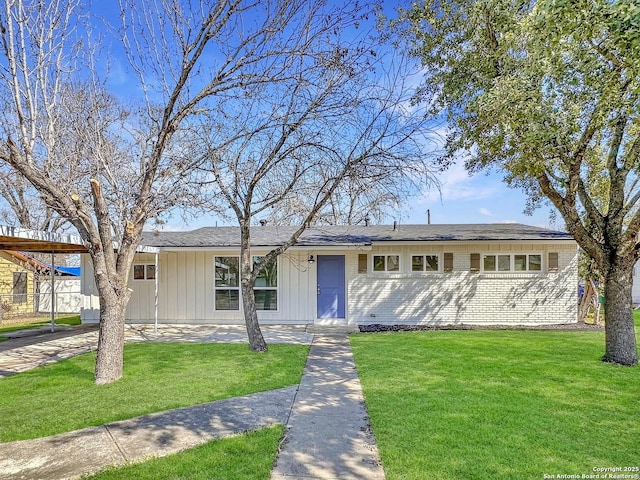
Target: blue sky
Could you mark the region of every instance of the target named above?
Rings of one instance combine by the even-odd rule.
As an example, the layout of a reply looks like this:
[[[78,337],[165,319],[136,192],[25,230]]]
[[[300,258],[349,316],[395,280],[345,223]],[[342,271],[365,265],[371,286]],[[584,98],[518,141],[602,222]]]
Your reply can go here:
[[[496,172],[469,175],[461,162],[451,166],[445,171],[438,174],[440,189],[433,188],[423,192],[410,199],[407,205],[402,206],[397,214],[389,217],[388,224],[396,220],[404,224],[415,223],[427,223],[427,210],[430,210],[431,222],[440,224],[467,223],[520,223],[547,228],[564,230],[564,224],[561,218],[551,221],[550,206],[540,208],[531,215],[527,215],[523,212],[526,206],[526,196],[521,190],[509,188],[502,180],[502,175]],[[186,222],[178,215],[173,215],[162,229],[171,230],[186,230],[215,225],[235,225],[235,219],[225,219],[210,215],[200,215],[197,219]],[[115,90],[126,90],[130,82],[128,67],[118,58],[117,51],[114,57],[109,74],[109,85]],[[390,18],[395,16],[396,2],[383,2],[384,12]],[[418,73],[415,83],[417,87],[421,77]],[[112,13],[111,8],[105,8],[104,13]],[[443,129],[444,125],[438,125],[437,130]]]
[[[471,223],[521,223],[546,228],[564,230],[564,225],[561,218],[556,219],[554,224],[550,218],[550,207],[542,207],[531,215],[523,214],[526,204],[526,195],[520,190],[507,187],[498,173],[469,175],[460,163],[439,174],[441,184],[440,191],[434,189],[423,192],[411,199],[396,219],[405,224],[427,224],[427,210],[430,210],[431,222],[440,224]],[[233,220],[229,221],[213,216],[204,215],[186,223],[177,215],[169,219],[163,230],[190,230],[205,226],[224,225],[234,225]],[[393,221],[390,217],[389,224]]]
[[[551,222],[548,207],[539,209],[531,217],[523,213],[526,203],[526,196],[521,191],[507,187],[498,173],[468,175],[462,164],[454,164],[447,170],[437,175],[441,184],[440,192],[435,188],[421,193],[410,200],[408,205],[402,207],[396,215],[389,218],[388,223],[397,220],[404,224],[413,223],[427,223],[427,210],[430,210],[432,223],[496,223],[515,222],[555,229],[563,229],[563,221]],[[137,95],[136,82],[130,69],[123,57],[121,47],[117,42],[111,40],[103,45],[104,51],[109,53],[108,71],[101,72],[107,75],[109,88],[124,99]],[[233,224],[233,220],[226,220],[210,215],[199,216],[196,220],[184,221],[178,213],[169,218],[164,228],[168,230],[186,230],[198,228],[203,226]],[[93,8],[94,12],[105,15],[112,22],[117,23],[116,4],[98,2]],[[385,3],[385,13],[391,17],[394,9],[388,7],[395,4]]]
[[[432,223],[522,223],[547,228],[562,229],[564,223],[559,219],[552,223],[550,216],[550,207],[543,207],[535,211],[533,215],[527,215],[523,213],[526,206],[526,196],[521,190],[510,188],[502,181],[502,175],[495,173],[469,175],[461,164],[455,164],[440,175],[441,186],[440,191],[434,190],[425,192],[419,197],[411,201],[411,210],[407,223],[426,223],[426,209],[430,210]]]

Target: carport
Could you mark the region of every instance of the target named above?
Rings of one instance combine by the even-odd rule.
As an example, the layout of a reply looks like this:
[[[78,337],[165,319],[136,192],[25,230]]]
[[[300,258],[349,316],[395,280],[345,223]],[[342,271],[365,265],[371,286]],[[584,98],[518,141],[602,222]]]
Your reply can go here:
[[[31,230],[20,228],[0,225],[0,250],[46,253],[51,253],[51,267],[50,271],[51,289],[51,332],[55,331],[55,281],[54,256],[56,253],[63,254],[72,254],[89,253],[80,237],[76,235],[47,232]]]

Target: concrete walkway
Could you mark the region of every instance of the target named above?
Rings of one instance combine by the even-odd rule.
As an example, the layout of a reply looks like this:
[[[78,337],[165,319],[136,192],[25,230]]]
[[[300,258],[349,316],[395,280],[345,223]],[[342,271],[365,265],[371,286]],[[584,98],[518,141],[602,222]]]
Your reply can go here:
[[[293,406],[276,466],[271,475],[271,480],[298,479],[375,480],[384,478],[377,447],[370,428],[361,386],[355,367],[349,340],[344,336],[316,336],[310,350],[304,373]]]
[[[317,328],[312,335],[304,326],[264,326],[263,331],[268,343],[312,343],[310,352],[300,385],[146,416],[40,439],[0,443],[0,479],[74,479],[110,466],[165,455],[196,446],[209,441],[280,423],[288,425],[272,476],[272,480],[297,479],[384,479],[377,448],[370,430],[361,388],[347,335],[320,335]],[[8,348],[14,341],[0,343],[0,371],[7,375],[20,371],[20,360],[25,360],[32,367],[96,348],[97,331],[78,331],[78,335],[43,335],[30,345]],[[173,341],[246,342],[246,332],[239,326],[175,326],[163,326],[156,332],[149,326],[127,327],[127,341]]]
[[[0,343],[0,379],[13,374],[27,371],[37,367],[49,364],[84,353],[91,351],[96,349],[98,336],[96,327],[76,327],[58,328],[54,333],[44,329],[18,331],[2,335],[11,339]]]

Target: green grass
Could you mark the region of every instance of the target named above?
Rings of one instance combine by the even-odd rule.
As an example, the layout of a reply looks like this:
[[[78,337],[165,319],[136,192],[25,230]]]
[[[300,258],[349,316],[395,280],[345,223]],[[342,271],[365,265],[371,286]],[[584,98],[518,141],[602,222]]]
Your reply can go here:
[[[591,474],[597,466],[638,466],[638,450],[640,435],[640,367],[620,367],[599,361],[604,349],[604,334],[599,332],[469,331],[439,331],[435,332],[362,335],[350,336],[374,432],[388,480],[433,478],[444,479],[484,479],[543,478],[544,474]]]
[[[263,354],[251,352],[245,344],[212,344],[147,343],[125,345],[125,368],[123,378],[115,383],[99,386],[94,384],[95,353],[82,355],[0,380],[0,413],[0,442],[40,437],[134,417],[145,414],[278,388],[299,383],[308,351],[308,346],[290,345],[270,345],[268,352]]]
[[[47,325],[50,325],[50,320],[44,321],[40,320],[33,322],[33,318],[22,323],[12,323],[11,326],[0,328],[0,341],[7,340],[7,338],[2,336],[3,334],[21,330],[24,330],[36,328]],[[81,323],[80,315],[70,315],[57,318],[55,320],[55,325],[64,325],[71,326],[80,325]]]
[[[640,327],[640,309],[634,309],[633,312],[634,323],[636,327]]]
[[[277,426],[230,438],[211,442],[199,447],[165,457],[151,460],[138,464],[111,469],[89,478],[93,480],[125,480],[134,479],[141,480],[172,479],[209,480],[213,478],[217,480],[260,479],[269,479],[271,470],[284,427]]]

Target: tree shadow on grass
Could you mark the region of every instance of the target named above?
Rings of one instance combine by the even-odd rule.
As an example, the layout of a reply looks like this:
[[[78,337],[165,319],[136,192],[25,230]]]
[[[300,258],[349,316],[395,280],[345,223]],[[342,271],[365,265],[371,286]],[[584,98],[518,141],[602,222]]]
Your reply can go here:
[[[293,386],[280,389],[163,412],[44,438],[5,443],[0,443],[0,472],[6,472],[21,478],[63,478],[95,472],[103,468],[152,457],[163,456],[219,439],[278,424],[286,424],[297,387]]]

